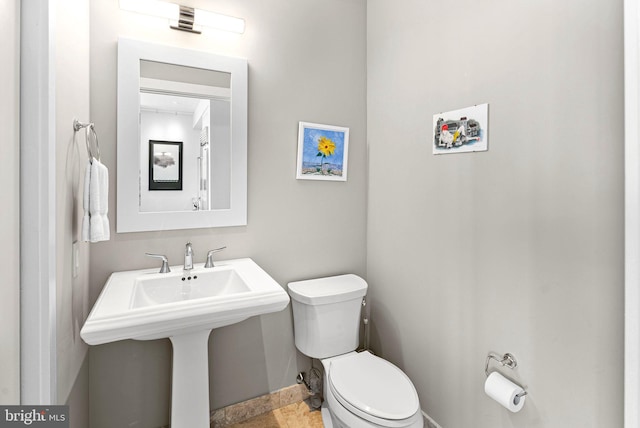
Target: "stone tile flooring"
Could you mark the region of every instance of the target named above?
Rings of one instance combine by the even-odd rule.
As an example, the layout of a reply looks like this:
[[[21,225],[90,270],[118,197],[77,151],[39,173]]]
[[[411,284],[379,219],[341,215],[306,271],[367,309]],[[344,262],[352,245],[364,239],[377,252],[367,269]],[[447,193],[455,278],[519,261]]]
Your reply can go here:
[[[236,424],[230,425],[229,428],[324,428],[320,410],[310,411],[308,404],[302,401],[272,411]]]

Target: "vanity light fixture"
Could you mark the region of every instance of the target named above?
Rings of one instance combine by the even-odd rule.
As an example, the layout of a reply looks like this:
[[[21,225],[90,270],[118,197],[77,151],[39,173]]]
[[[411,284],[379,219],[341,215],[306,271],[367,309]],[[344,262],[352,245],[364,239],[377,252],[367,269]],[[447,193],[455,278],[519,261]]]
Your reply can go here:
[[[196,33],[201,33],[201,27],[204,26],[226,31],[238,33],[243,33],[245,28],[245,20],[204,10],[159,0],[119,0],[120,8],[128,11],[150,15],[169,20],[171,29],[174,29]]]

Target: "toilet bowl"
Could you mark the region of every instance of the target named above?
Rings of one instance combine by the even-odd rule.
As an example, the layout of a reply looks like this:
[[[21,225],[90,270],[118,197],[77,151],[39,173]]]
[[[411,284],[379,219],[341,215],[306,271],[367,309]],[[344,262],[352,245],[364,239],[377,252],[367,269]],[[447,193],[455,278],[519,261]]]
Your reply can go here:
[[[355,353],[359,340],[361,302],[367,290],[367,282],[355,275],[343,275],[289,283],[289,291],[292,301],[296,347],[307,356],[321,360],[324,370],[324,401],[322,405],[322,417],[325,428],[423,428],[423,419],[417,394],[413,384],[403,371],[391,363],[367,351]]]
[[[399,428],[423,428],[423,419],[416,391],[406,374],[393,364],[366,351],[359,353],[353,352],[348,354],[321,360],[325,373],[325,405],[334,428],[368,428],[372,427]],[[325,422],[325,428],[329,427]]]

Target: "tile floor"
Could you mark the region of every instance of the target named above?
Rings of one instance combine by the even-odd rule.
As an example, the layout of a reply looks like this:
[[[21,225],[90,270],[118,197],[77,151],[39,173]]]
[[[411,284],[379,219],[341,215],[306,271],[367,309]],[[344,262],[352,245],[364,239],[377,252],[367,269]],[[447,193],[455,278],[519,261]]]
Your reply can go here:
[[[307,403],[302,401],[272,411],[236,424],[230,425],[229,428],[324,428],[322,421],[321,413],[319,410],[311,411]]]

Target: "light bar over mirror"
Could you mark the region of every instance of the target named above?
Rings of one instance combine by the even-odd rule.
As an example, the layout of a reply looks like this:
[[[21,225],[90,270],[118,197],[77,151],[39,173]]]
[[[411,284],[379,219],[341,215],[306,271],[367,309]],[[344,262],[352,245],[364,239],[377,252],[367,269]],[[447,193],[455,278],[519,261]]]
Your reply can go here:
[[[153,16],[169,20],[170,28],[196,33],[200,33],[203,27],[209,27],[214,29],[238,33],[243,33],[245,28],[245,23],[244,19],[229,16],[205,10],[184,6],[174,3],[158,0],[119,0],[120,9]]]

